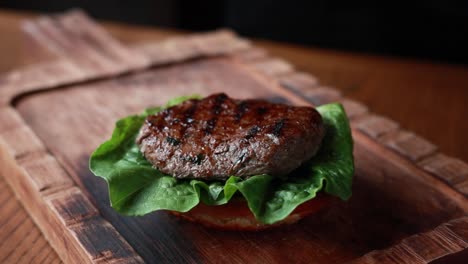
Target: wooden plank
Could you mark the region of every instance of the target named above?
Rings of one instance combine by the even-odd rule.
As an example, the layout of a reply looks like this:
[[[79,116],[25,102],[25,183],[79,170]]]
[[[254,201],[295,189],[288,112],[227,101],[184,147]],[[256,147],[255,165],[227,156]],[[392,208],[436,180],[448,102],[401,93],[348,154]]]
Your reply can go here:
[[[341,93],[337,89],[330,87],[324,86],[319,83],[317,78],[311,75],[306,73],[296,72],[292,71],[281,76],[277,77],[279,83],[282,87],[291,91],[296,95],[301,97],[309,103],[316,106],[328,103],[341,101]],[[362,114],[368,111],[356,103],[352,104],[348,101],[347,107],[355,111],[354,115],[358,114]]]
[[[389,246],[403,238],[438,225],[462,214],[467,210],[466,200],[457,192],[438,180],[425,173],[414,164],[359,132],[355,130],[357,173],[353,199],[347,203],[339,203],[333,208],[286,230],[278,230],[266,233],[265,237],[240,233],[229,234],[208,230],[198,226],[180,221],[161,212],[138,218],[117,216],[109,206],[105,184],[89,172],[87,161],[92,150],[109,136],[116,120],[125,115],[139,112],[146,107],[162,104],[170,98],[190,92],[204,95],[224,89],[231,91],[232,96],[243,98],[254,97],[271,97],[279,95],[271,87],[275,83],[251,74],[251,67],[244,67],[227,59],[218,58],[192,61],[100,82],[83,85],[22,98],[17,105],[18,110],[38,135],[46,141],[48,149],[65,165],[67,171],[96,204],[99,210],[138,252],[145,260],[160,259],[167,261],[208,261],[217,258],[225,259],[238,258],[246,262],[271,254],[272,262],[296,262],[314,258],[322,260],[329,259],[339,262],[352,259],[376,247]],[[80,144],[68,149],[61,147],[71,138],[76,138]],[[59,137],[51,133],[51,127],[59,127],[66,137]],[[57,113],[54,117],[41,114],[47,109]],[[301,104],[299,97],[286,97],[292,102]],[[76,114],[72,116],[57,110],[64,108]],[[281,240],[288,234],[295,234],[293,239]],[[238,246],[239,243],[253,246],[249,249]],[[214,246],[219,250],[213,251],[202,250]],[[418,188],[405,188],[401,186],[418,186]],[[178,237],[179,241],[172,241],[170,237]],[[346,244],[350,239],[354,241],[353,245]],[[120,100],[129,96],[134,100]],[[160,252],[174,252],[168,256]],[[215,252],[226,252],[222,257]],[[304,225],[309,227],[306,232],[302,229]],[[65,121],[69,126],[60,126]],[[341,226],[341,230],[336,230],[336,226]],[[327,252],[321,248],[330,248]]]
[[[139,53],[143,54],[150,59],[152,63],[160,65],[161,64],[165,64],[177,62],[185,60],[196,57],[200,55],[194,42],[187,42],[185,37],[178,37],[176,38],[172,38],[163,42],[151,43],[144,43],[140,45],[137,45],[134,47],[135,53]]]
[[[33,242],[40,235],[40,231],[35,228],[33,223],[30,219],[25,211],[21,211],[20,213],[16,214],[10,219],[9,219],[3,223],[0,233],[0,237],[23,237],[31,239],[28,244]],[[0,250],[4,255],[0,260],[3,263],[12,263],[6,261],[9,259],[15,258],[14,253],[16,248],[21,247],[22,241],[18,239],[13,241],[3,240],[0,243]]]
[[[56,253],[48,243],[43,235],[41,234],[38,239],[31,243],[23,243],[28,250],[23,254],[16,260],[12,261],[12,263],[43,263],[44,256],[49,256],[52,263],[62,263],[60,259]],[[16,238],[20,240],[23,238]]]
[[[289,73],[289,72],[293,71],[293,66],[287,62],[281,59],[275,58],[264,58],[266,59],[256,61],[248,62],[248,63],[258,71],[265,75],[273,77],[278,76]]]
[[[248,97],[249,87],[263,85],[254,80],[248,79],[248,73],[242,70],[230,71],[230,67],[228,62],[223,61],[203,62],[199,62],[200,68],[189,65],[185,66],[186,76],[193,76],[197,79],[187,79],[182,81],[178,84],[175,84],[173,76],[184,76],[175,68],[170,68],[163,72],[156,74],[154,72],[141,74],[136,78],[124,78],[125,81],[119,82],[111,81],[97,84],[99,88],[109,92],[125,93],[130,92],[135,100],[128,100],[126,104],[122,104],[120,108],[111,110],[106,105],[106,100],[102,97],[95,97],[94,90],[85,89],[93,93],[81,93],[82,90],[68,89],[70,92],[77,91],[80,96],[84,96],[85,100],[78,99],[74,96],[69,97],[65,102],[67,104],[85,103],[79,108],[91,108],[99,112],[99,115],[88,116],[88,112],[79,111],[74,114],[79,119],[84,118],[89,120],[90,127],[86,128],[87,132],[77,137],[70,135],[66,136],[82,143],[86,146],[93,148],[98,144],[99,137],[89,141],[88,136],[97,134],[103,136],[110,133],[110,129],[117,116],[125,115],[124,111],[141,111],[142,103],[142,99],[146,100],[147,106],[153,105],[156,100],[162,101],[167,100],[172,95],[154,92],[158,90],[164,91],[169,87],[163,83],[169,80],[174,89],[180,93],[184,91],[196,92],[203,92],[206,86],[207,81],[214,87],[222,87],[226,78],[234,80],[244,80],[245,88],[238,89],[240,94],[245,93],[243,97]],[[171,260],[173,255],[165,256],[161,256],[162,252],[172,251],[177,252],[181,250],[175,249],[180,242],[176,241],[172,242],[166,240],[164,245],[155,244],[152,248],[145,248],[141,247],[143,251],[150,250],[150,254],[156,255],[162,259]],[[59,114],[52,116],[44,116],[44,120],[35,120],[39,123],[51,125],[50,121],[55,118],[56,121],[67,122],[69,128],[74,127],[80,130],[85,127],[75,127],[75,118],[66,120],[62,119],[65,115],[57,112],[55,106],[60,106],[52,103],[49,111]],[[106,214],[106,218],[110,217],[121,222],[120,228],[129,222],[133,224],[135,221],[130,219],[125,222],[112,211],[108,206],[108,201],[104,201],[100,201],[100,205],[104,205],[106,209],[105,212],[101,206],[100,210]],[[139,243],[145,243],[157,241],[157,237],[154,237],[149,240],[144,236],[137,232],[133,236],[146,238]],[[97,190],[102,191],[102,183],[93,177],[97,182],[92,184],[100,187],[91,189],[94,198]],[[67,148],[70,152],[82,156],[80,148]],[[152,91],[150,96],[139,93],[142,90]],[[155,232],[152,236],[160,235],[164,238],[171,239],[165,234],[160,234]],[[171,230],[170,221],[161,226]],[[29,98],[41,97],[44,95],[49,95],[49,92],[44,94],[37,94]],[[103,123],[99,124],[90,119],[99,118]],[[82,172],[75,176],[77,180],[84,176]],[[64,90],[59,90],[51,92],[54,94],[61,94]],[[83,161],[87,164],[87,158],[82,157],[77,159]],[[220,79],[216,76],[224,76],[228,71],[230,75]],[[218,71],[205,71],[206,68],[214,68]],[[17,103],[21,104],[29,97],[25,97]],[[135,232],[135,227],[131,230],[127,231],[127,237],[130,232]],[[105,195],[99,197],[107,200],[107,194],[101,193]],[[236,87],[237,82],[232,81],[232,87]],[[129,90],[127,85],[131,85],[135,90]],[[188,256],[188,261],[192,261],[194,257]],[[158,230],[162,227],[153,227],[153,230]],[[65,137],[58,135],[57,138],[65,139]],[[71,164],[67,161],[62,161],[63,164]],[[86,176],[90,171],[86,168]],[[50,126],[47,130],[52,133]],[[104,123],[109,126],[103,127]],[[154,223],[158,223],[158,219]]]
[[[22,120],[21,118],[15,110],[9,107],[3,107],[5,108],[0,108],[0,122],[3,126],[0,126],[0,133],[3,133],[12,130],[20,128],[22,125]]]
[[[176,37],[160,42],[143,44],[128,48],[120,44],[82,12],[78,10],[53,17],[42,17],[24,22],[23,28],[36,42],[60,58],[56,61],[30,66],[10,72],[0,76],[0,105],[7,105],[16,97],[26,93],[54,88],[58,86],[107,77],[146,68],[150,66],[173,63],[205,56],[215,56],[224,55],[249,49],[251,45],[245,40],[237,37],[233,32],[226,30],[221,30],[211,33],[194,34],[182,37]]]
[[[40,152],[45,150],[44,146],[37,138],[30,128],[21,124],[18,124],[18,117],[16,113],[10,117],[5,117],[13,110],[8,107],[0,108],[0,112],[2,112],[4,120],[8,119],[8,122],[6,122],[10,128],[4,130],[0,132],[0,140],[2,140],[4,148],[7,149],[8,153],[13,156],[18,158],[26,155],[30,153]]]
[[[29,155],[20,158],[17,162],[30,176],[31,183],[34,185],[35,191],[42,193],[52,193],[60,189],[70,187],[73,185],[73,181],[66,174],[56,160],[56,159],[49,155],[41,152],[33,156]]]
[[[353,131],[353,139],[356,141],[362,141],[365,146],[370,149],[374,149],[375,153],[380,156],[392,163],[395,167],[399,167],[403,170],[408,172],[408,176],[412,176],[416,180],[424,182],[429,185],[441,189],[441,192],[450,197],[458,204],[462,207],[464,212],[468,212],[468,205],[466,197],[459,193],[458,193],[456,189],[440,180],[426,172],[420,169],[418,165],[402,156],[396,154],[392,151],[384,146],[379,144],[365,134],[357,131]],[[448,205],[439,204],[439,206],[446,206]],[[408,190],[411,192],[416,192],[413,190]],[[412,210],[409,207],[408,210]]]
[[[87,44],[93,47],[97,51],[108,57],[112,62],[119,64],[127,70],[131,70],[135,69],[144,68],[150,65],[149,59],[140,54],[136,54],[113,38],[109,33],[104,30],[84,13],[80,10],[74,10],[59,16],[59,20],[69,31],[74,31],[83,38],[87,40]]]
[[[463,182],[458,183],[453,186],[456,189],[460,192],[464,194],[464,195],[468,197],[468,180],[464,180]]]
[[[351,119],[357,119],[353,124],[361,131],[402,155],[408,158],[412,161],[420,160],[425,157],[430,157],[418,164],[433,173],[445,174],[446,179],[454,188],[466,195],[468,194],[468,165],[458,160],[448,160],[445,155],[434,155],[438,147],[410,132],[402,130],[398,130],[399,126],[394,122],[385,118],[374,115],[366,115],[368,109],[352,101],[347,101],[344,105]],[[456,226],[461,228],[460,236],[449,230],[450,223],[445,224],[426,234],[412,236],[402,243],[382,251],[372,252],[352,262],[355,263],[428,263],[433,260],[452,254],[456,253],[467,248],[467,244],[468,234],[465,232],[468,225],[468,218],[464,217],[453,221],[457,223]],[[304,94],[307,86],[300,83],[296,84],[283,83],[282,85],[307,98]],[[460,182],[458,184],[454,184],[453,180],[458,178]],[[309,90],[314,90],[311,84]],[[307,101],[317,104],[310,99]]]
[[[9,151],[23,167],[39,165],[41,175],[51,173],[64,176],[71,175],[86,194],[93,200],[92,204],[80,189],[59,188],[51,193],[45,178],[37,177],[41,184],[30,180],[36,167],[18,171],[19,177],[10,181],[20,195],[38,195],[37,200],[43,203],[42,197],[54,197],[42,206],[53,217],[56,224],[65,230],[65,240],[77,247],[71,251],[81,261],[142,261],[120,235],[118,231],[148,260],[162,259],[168,261],[180,260],[191,261],[212,260],[216,257],[226,260],[250,261],[267,256],[269,262],[292,262],[314,260],[339,262],[349,260],[378,246],[382,247],[468,212],[465,197],[421,170],[410,159],[418,160],[433,154],[430,143],[419,140],[415,146],[408,148],[403,142],[413,138],[398,129],[398,123],[370,113],[357,103],[350,102],[356,143],[357,169],[358,175],[353,200],[303,223],[312,229],[305,233],[298,225],[286,232],[300,234],[284,242],[285,230],[274,231],[263,239],[254,235],[207,232],[202,228],[185,223],[179,223],[163,214],[155,214],[139,220],[119,217],[108,207],[103,184],[90,175],[87,166],[88,154],[102,140],[102,136],[109,133],[112,126],[109,122],[123,115],[138,112],[146,106],[163,103],[167,98],[189,92],[206,93],[229,89],[238,97],[264,97],[287,100],[294,103],[312,102],[318,105],[343,98],[334,88],[319,86],[298,97],[302,90],[288,91],[279,88],[282,76],[294,75],[292,66],[281,60],[262,57],[250,60],[203,59],[164,67],[110,81],[72,87],[54,92],[25,96],[16,102],[21,114],[35,133],[31,132],[29,127],[15,126],[17,116],[13,115],[9,122],[11,129],[0,132],[0,136],[6,138]],[[197,57],[223,54],[246,48],[250,45],[227,31],[215,35],[201,35],[169,40],[163,45],[150,46],[142,51],[153,55],[152,63],[172,63]],[[64,48],[81,31],[73,28],[65,16],[56,20],[42,20],[45,33],[52,36],[51,44]],[[405,245],[397,245],[381,253],[370,254],[369,261],[376,259],[394,262],[420,262],[424,259],[415,250]],[[91,38],[100,43],[81,42],[82,50],[87,50],[80,59],[88,63],[98,59],[98,64],[92,67],[105,69],[95,75],[115,73],[106,66],[111,60],[119,60],[115,54],[94,58],[94,51],[107,45],[98,38],[102,33],[97,33]],[[459,247],[451,247],[452,251],[464,247],[463,239],[449,227],[436,229],[430,236],[446,239]],[[53,156],[44,156],[44,148],[30,149],[10,140],[36,139],[36,134],[42,138]],[[203,250],[214,245],[235,251],[223,250],[226,254],[219,256],[215,252]],[[118,230],[101,218],[91,206],[94,202]],[[410,160],[406,160],[382,146],[380,140]],[[81,143],[75,147],[64,149],[70,142],[70,137]],[[354,240],[354,245],[326,244],[341,241]],[[51,228],[42,218],[35,216],[44,228]],[[2,152],[1,160],[11,167],[7,155]],[[96,237],[96,233],[114,243],[104,243]],[[164,49],[168,50],[165,61],[158,57]],[[467,186],[464,180],[456,183],[463,190]],[[132,97],[132,102],[121,102],[122,97]],[[61,241],[51,232],[55,246]],[[42,115],[49,111],[58,113],[52,117]],[[240,240],[252,247],[238,247]],[[66,109],[76,114],[72,116],[59,109]],[[413,189],[405,189],[398,186],[419,186]],[[44,213],[32,208],[32,215]],[[67,172],[62,170],[55,159],[59,160]],[[26,179],[27,183],[16,183],[18,179]],[[171,256],[164,256],[160,252],[172,252]],[[343,221],[343,214],[353,221]],[[66,138],[51,132],[60,131]],[[43,159],[37,164],[28,160]],[[171,241],[175,235],[181,241]],[[279,250],[287,248],[288,255]],[[347,227],[337,231],[336,226]],[[67,261],[74,260],[62,254]],[[23,136],[17,138],[12,131]],[[5,87],[12,87],[8,81]],[[427,197],[428,192],[434,196]]]
[[[66,52],[62,46],[61,43],[51,39],[51,36],[46,34],[43,29],[39,24],[37,17],[36,19],[32,20],[26,20],[22,22],[21,29],[25,32],[32,42],[33,42],[31,46],[37,47],[44,49],[46,52],[51,54],[51,56],[62,57],[66,57]]]
[[[44,35],[48,36],[51,40],[61,46],[62,57],[69,57],[80,66],[83,70],[88,72],[88,74],[92,74],[95,72],[104,74],[117,72],[117,65],[113,63],[93,48],[87,40],[71,31],[67,28],[58,20],[51,17],[40,17],[37,22],[38,27],[42,29]],[[76,24],[75,27],[80,27],[80,24]],[[73,49],[73,52],[68,52]]]
[[[189,36],[186,42],[192,42],[195,46],[198,51],[200,56],[216,56],[230,54],[237,51],[244,50],[250,47],[250,43],[248,40],[240,38],[232,31],[225,29],[219,30],[213,33],[205,33]]]
[[[233,52],[231,55],[241,62],[250,62],[260,60],[266,58],[268,55],[266,51],[266,50],[256,47],[250,47],[246,49],[242,49],[238,51]]]
[[[58,251],[61,258],[65,261],[71,263],[82,263],[106,261],[141,263],[141,259],[111,225],[100,217],[94,207],[81,193],[77,188],[68,189],[74,183],[51,155],[46,154],[45,149],[40,141],[18,117],[11,108],[0,108],[2,118],[9,121],[11,128],[0,133],[0,164],[2,175],[7,175],[8,182],[13,188],[20,199],[44,232],[47,238]],[[93,231],[99,233],[101,237],[112,239],[112,245],[119,252],[111,252],[107,249],[88,243],[88,248],[80,248],[80,244],[84,241],[92,241],[91,234],[83,227],[90,216],[93,216]],[[27,232],[33,228],[27,228],[17,225],[24,225],[24,221],[13,217],[6,220],[16,224],[14,232]],[[6,251],[12,251],[16,245],[10,244]],[[1,232],[9,232],[11,230],[3,227]],[[6,258],[14,258],[19,257],[14,254]],[[47,197],[52,194],[50,201],[46,203]],[[63,208],[73,206],[69,211]],[[81,228],[74,228],[75,225],[81,225]],[[94,253],[90,251],[94,246]]]
[[[368,107],[356,101],[349,99],[344,98],[346,99],[344,99],[340,101],[345,109],[345,110],[347,114],[350,119],[355,119],[360,117],[368,113]]]
[[[86,248],[82,248],[81,245],[85,241],[94,241],[90,232],[79,232],[84,228],[79,229],[74,226],[79,225],[84,225],[86,218],[82,221],[77,221],[76,224],[69,227],[65,226],[63,222],[70,213],[63,216],[56,213],[62,213],[65,211],[53,210],[46,204],[34,185],[30,182],[31,176],[17,167],[14,161],[2,152],[0,156],[0,164],[2,167],[2,173],[8,173],[13,176],[8,177],[9,184],[12,186],[19,198],[23,201],[26,208],[52,245],[57,251],[61,259],[68,263],[87,263],[103,261],[107,261],[127,263],[142,263],[141,259],[133,250],[108,223],[99,216],[95,216],[92,223],[93,232],[98,233],[100,237],[111,239],[114,247],[120,251],[110,253],[107,248],[103,248],[93,243],[88,243]],[[56,205],[59,203],[55,202],[50,205]],[[54,197],[59,196],[55,192]],[[72,212],[77,212],[73,209]]]
[[[13,236],[25,238],[21,240],[14,240],[8,244],[4,239],[4,243],[0,245],[6,252],[10,251],[5,258],[0,258],[1,263],[17,263],[18,259],[23,255],[30,249],[30,245],[34,243],[41,235],[40,231],[36,228],[34,228],[34,224],[27,215],[26,218],[29,219],[28,225],[17,226],[17,229],[12,233],[12,237]],[[29,233],[25,233],[25,231]]]
[[[131,48],[135,51],[133,52],[142,54],[150,59],[152,65],[158,65],[178,62],[204,56],[215,56],[228,54],[247,50],[250,46],[248,42],[235,36],[233,32],[225,30],[220,30],[210,33],[196,34],[178,37],[174,37],[164,41],[152,43],[144,43],[135,45]]]
[[[116,41],[107,33],[82,12],[78,10],[74,10],[58,16],[52,17],[42,17],[38,19],[26,21],[23,28],[27,32],[35,39],[37,43],[61,57],[69,59],[80,66],[87,76],[94,75],[103,75],[122,72],[131,68],[143,68],[149,66],[149,60],[140,54],[135,54],[125,47]],[[69,52],[72,48],[73,52]]]
[[[379,263],[386,264],[392,264],[390,263],[397,264],[426,264],[426,262],[419,256],[405,246],[398,245],[383,252],[373,252],[351,263],[358,263],[381,264]]]
[[[84,196],[81,190],[77,187],[73,187],[52,195],[47,196],[45,200],[55,213],[61,217],[60,221],[61,220],[66,227],[81,223],[86,220],[93,217],[97,217],[99,215],[99,211],[94,207],[86,196]]]
[[[42,89],[41,87],[48,87],[52,88],[60,85],[66,82],[77,82],[85,79],[85,73],[74,64],[67,60],[57,60],[55,61],[42,63],[5,73],[3,76],[4,81],[0,83],[1,94],[0,101],[1,105],[9,104],[13,100],[15,96],[21,93],[26,93]]]
[[[43,254],[47,254],[50,252],[51,260],[55,260],[59,259],[56,253],[46,250],[51,248],[46,239],[42,236],[38,228],[33,224],[32,220],[27,214],[25,210],[17,199],[15,199],[14,194],[1,176],[0,179],[0,210],[3,216],[0,220],[0,263],[36,263],[37,257]],[[31,232],[26,236],[21,232],[14,232],[20,222],[23,222],[22,231]],[[16,247],[12,248],[13,244]]]
[[[468,224],[468,217],[464,217],[450,221],[428,232],[412,236],[403,240],[401,243],[388,249],[374,251],[352,262],[353,263],[428,263],[441,258],[447,255],[456,253],[468,248],[468,234],[464,232],[457,233],[449,228],[453,226],[461,226],[465,231]]]
[[[341,93],[337,90],[331,87],[324,86],[320,86],[313,89],[312,89],[304,95],[307,100],[314,105],[318,105],[317,106],[329,103],[338,102],[340,101],[341,97]]]
[[[380,142],[404,156],[412,160],[413,161],[417,161],[425,157],[429,156],[437,151],[437,147],[426,140],[410,132],[402,130],[398,130],[389,133],[378,139]]]
[[[351,99],[341,98],[341,93],[337,90],[331,87],[321,86],[316,77],[306,73],[298,72],[292,72],[278,77],[278,81],[282,87],[292,91],[297,95],[303,98],[312,105],[319,105],[338,101],[342,103],[350,119],[354,119],[358,117],[361,117],[368,113],[368,108],[364,105]]]
[[[80,244],[93,263],[143,263],[143,261],[140,257],[136,256],[133,250],[111,224],[100,217],[96,217],[78,222],[70,227],[74,237],[78,240]]]
[[[284,75],[278,78],[280,85],[297,93],[300,95],[307,95],[307,92],[318,86],[319,84],[317,77],[311,75],[306,73],[298,72],[293,72]]]
[[[388,133],[395,131],[399,128],[399,125],[395,122],[387,118],[377,115],[371,114],[363,117],[355,121],[353,124],[356,128],[372,138],[376,139]]]
[[[427,233],[422,234],[415,237],[411,237],[404,240],[404,244],[411,248],[421,256],[425,261],[429,262],[444,256],[458,252],[468,247],[468,243],[465,241],[468,237],[460,237],[447,228],[445,224]]]
[[[468,217],[464,216],[466,217],[459,218],[451,221],[445,225],[450,230],[459,237],[466,243],[468,243]]]
[[[49,138],[50,127],[66,120],[66,113],[59,113],[53,117],[46,116],[39,122],[34,113],[26,110],[30,107],[44,107],[42,100],[51,100],[50,111],[63,107],[59,102],[65,103],[70,112],[83,103],[89,111],[78,111],[72,118],[67,118],[67,129],[75,128],[73,135],[63,131],[68,137],[79,138],[80,145],[66,151],[66,155],[55,155],[62,152],[58,142],[66,138],[57,136],[58,141],[48,147],[55,156],[60,156],[63,164],[69,164],[67,170],[82,187],[88,191],[100,210],[146,260],[157,259],[164,261],[197,261],[215,259],[216,251],[205,252],[201,255],[201,249],[209,246],[196,239],[198,235],[209,238],[206,243],[212,245],[219,243],[218,247],[230,247],[238,243],[240,234],[230,236],[230,243],[222,239],[223,233],[211,234],[199,227],[191,230],[190,224],[180,223],[175,219],[162,213],[153,214],[140,218],[118,217],[108,205],[107,195],[103,182],[90,174],[87,168],[87,157],[92,149],[109,134],[117,117],[130,113],[140,112],[145,106],[160,104],[172,97],[187,91],[207,94],[206,86],[214,89],[229,88],[235,89],[237,96],[247,98],[253,95],[262,96],[271,96],[271,92],[264,87],[265,82],[250,77],[248,70],[231,64],[229,60],[196,61],[168,68],[154,70],[132,76],[126,76],[117,80],[92,84],[83,89],[79,87],[37,95],[25,98],[18,103],[18,108],[44,138]],[[246,261],[267,253],[276,246],[272,245],[251,255],[241,256]],[[111,99],[110,94],[119,97],[125,95],[136,99],[122,101],[118,109]],[[288,242],[299,246],[303,238]],[[335,259],[340,259],[352,253],[336,255]],[[94,118],[99,118],[100,126],[95,126]],[[281,254],[274,258],[279,260],[288,256]],[[223,258],[227,260],[235,254],[229,253]],[[100,115],[92,115],[88,113],[98,111]],[[274,236],[278,238],[284,233],[279,232]],[[235,250],[237,255],[242,248],[237,247]],[[105,96],[96,96],[97,91]],[[309,244],[308,248],[313,249],[313,244]],[[42,125],[48,123],[49,129]],[[283,241],[282,244],[287,245],[288,241]],[[249,240],[245,243],[256,243]],[[173,252],[168,255],[163,252]],[[63,92],[68,94],[65,98]],[[177,237],[177,241],[172,240]],[[130,85],[133,89],[129,90]]]
[[[450,184],[453,185],[461,183],[468,179],[468,165],[462,161],[458,159],[450,157],[439,153],[439,154],[431,156],[419,162],[419,165],[427,171],[435,175]]]

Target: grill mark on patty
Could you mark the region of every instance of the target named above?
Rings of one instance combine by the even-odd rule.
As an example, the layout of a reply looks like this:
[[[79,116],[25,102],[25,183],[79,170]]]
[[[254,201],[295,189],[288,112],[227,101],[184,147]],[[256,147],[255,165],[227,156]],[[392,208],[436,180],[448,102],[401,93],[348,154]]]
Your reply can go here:
[[[183,111],[184,121],[191,120],[197,108],[200,101],[201,100],[194,100],[191,106],[184,112]],[[190,123],[192,123],[191,121]]]
[[[271,133],[277,137],[279,137],[283,128],[285,123],[285,119],[284,118],[282,119],[277,120],[271,130]]]
[[[189,100],[179,105],[167,109],[167,113],[160,112],[148,117],[140,131],[140,149],[149,161],[163,172],[178,178],[226,179],[231,175],[237,175],[244,178],[261,173],[269,173],[274,171],[274,177],[287,174],[301,162],[309,159],[316,151],[323,136],[324,131],[320,115],[313,109],[279,105],[256,99],[244,100],[223,99],[224,95],[215,94],[200,100]],[[204,133],[208,125],[213,129],[209,135]],[[160,125],[163,130],[158,130],[156,125]],[[155,123],[152,128],[150,122]],[[272,155],[278,159],[271,159]]]
[[[245,139],[250,139],[256,136],[260,130],[260,127],[256,125],[254,126],[250,129],[245,137]]]
[[[192,104],[187,110],[182,113],[182,115],[184,119],[182,128],[180,132],[180,137],[182,138],[186,138],[186,130],[192,126],[194,122],[194,121],[193,117],[196,112],[200,102],[200,100],[194,100],[193,99]]]
[[[240,121],[248,109],[249,108],[249,104],[248,101],[242,101],[242,102],[238,104],[235,110],[235,114],[234,118],[236,122],[240,122]]]
[[[251,116],[252,117],[256,119],[259,119],[266,115],[269,112],[270,108],[265,106],[259,106],[261,107],[257,107],[253,112],[252,110],[250,114]]]
[[[214,129],[214,126],[215,128],[217,122],[217,118],[215,117],[207,121],[207,125],[204,130],[205,134],[206,135],[207,135],[211,134]]]
[[[221,93],[223,94],[220,94],[214,98],[214,105],[212,106],[211,113],[213,117],[207,121],[207,125],[205,129],[204,128],[205,135],[208,135],[212,133],[216,126],[218,118],[218,116],[220,113],[224,102],[227,98],[227,94]]]
[[[186,130],[190,127],[191,127],[193,123],[193,118],[192,118],[199,104],[200,100],[191,100],[192,105],[185,111],[182,113],[183,121],[181,125],[180,136],[178,139],[170,136],[166,138],[166,142],[170,145],[172,146],[172,147],[166,158],[166,160],[170,160],[175,154],[178,147],[187,137],[186,136]],[[174,139],[176,140],[167,140],[170,138]],[[188,122],[188,120],[192,120],[191,122]]]
[[[268,111],[269,109],[267,107],[261,106],[262,107],[258,107],[256,110],[256,113],[261,116],[265,115]]]
[[[162,130],[164,125],[160,120],[164,120],[170,113],[171,111],[169,109],[165,109],[159,113],[161,113],[161,119],[158,119],[159,122],[156,123],[155,124],[153,119],[150,119],[149,124],[150,122],[150,127],[154,128],[155,126],[158,130]],[[152,129],[152,134],[154,131],[154,129]]]
[[[199,104],[200,100],[194,100],[193,99],[192,104],[186,111],[182,113],[183,119],[184,117],[183,125],[180,132],[180,137],[182,138],[186,138],[185,135],[186,130],[193,125],[194,121],[193,116],[195,113]]]
[[[167,137],[166,138],[166,142],[167,142],[173,146],[176,146],[180,144],[180,140],[177,139],[169,136]]]
[[[215,105],[214,103],[212,110],[213,108],[213,113],[217,115],[219,114],[221,109],[222,105],[228,97],[227,96],[226,94],[222,93],[215,97]]]

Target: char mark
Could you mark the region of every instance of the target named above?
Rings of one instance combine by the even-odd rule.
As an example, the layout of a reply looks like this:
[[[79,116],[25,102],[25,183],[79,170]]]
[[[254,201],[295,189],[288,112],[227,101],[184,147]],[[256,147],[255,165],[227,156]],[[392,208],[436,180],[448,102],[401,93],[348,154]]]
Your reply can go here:
[[[182,125],[180,132],[180,137],[182,138],[186,138],[186,134],[185,133],[188,128],[192,126],[193,122],[193,116],[197,109],[200,100],[193,100],[193,104],[182,114],[184,118],[184,125]]]
[[[192,118],[197,109],[198,105],[200,101],[201,100],[194,100],[192,105],[183,113],[184,119],[185,122],[190,124],[193,123],[188,121],[193,120],[193,118]]]
[[[200,153],[194,156],[188,155],[181,155],[178,157],[182,160],[184,160],[192,163],[193,164],[200,165],[205,158],[205,155],[202,153]]]
[[[170,114],[171,110],[169,109],[164,109],[163,111],[159,112],[159,114],[158,115],[162,117],[160,118],[152,118],[150,115],[150,117],[146,119],[146,122],[154,133],[154,129],[162,130],[164,126],[163,122],[160,121],[163,120]]]
[[[248,109],[249,105],[247,101],[243,101],[237,105],[235,112],[235,116],[234,118],[236,122],[239,122],[242,118]]]
[[[222,93],[215,97],[215,101],[213,106],[212,108],[213,114],[217,115],[220,114],[221,108],[222,110],[222,105],[225,101],[228,98],[226,94]]]
[[[285,119],[283,118],[284,119],[277,120],[272,128],[271,133],[277,137],[279,137],[283,128],[285,123]]]
[[[172,137],[167,137],[166,140],[168,143],[174,146],[176,146],[180,144],[180,140],[177,139]]]
[[[254,126],[250,129],[245,137],[245,139],[250,139],[256,136],[260,130],[260,127],[256,125]]]
[[[217,122],[217,117],[215,117],[207,121],[207,124],[204,130],[205,134],[207,135],[211,134],[215,127]]]
[[[264,106],[260,106],[262,107],[258,107],[256,110],[256,113],[261,116],[266,114],[268,112],[268,108]]]
[[[207,125],[204,130],[205,134],[207,135],[211,134],[214,129],[215,129],[218,118],[218,116],[221,112],[223,103],[224,103],[227,98],[228,98],[226,94],[223,93],[218,95],[214,98],[214,103],[212,107],[212,115],[213,117],[209,120],[207,121]]]

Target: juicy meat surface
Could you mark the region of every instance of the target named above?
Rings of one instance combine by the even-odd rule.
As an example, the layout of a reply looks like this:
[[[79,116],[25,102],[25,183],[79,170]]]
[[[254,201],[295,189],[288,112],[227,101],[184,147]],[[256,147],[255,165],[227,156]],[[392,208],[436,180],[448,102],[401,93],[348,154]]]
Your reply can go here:
[[[252,175],[267,174],[275,176],[281,176],[287,174],[315,155],[324,136],[325,132],[321,116],[313,107],[297,107],[281,104],[276,104],[261,100],[235,100],[222,93],[212,95],[200,100],[189,100],[158,113],[154,115],[148,116],[137,137],[137,143],[146,159],[162,172],[177,178],[226,179],[232,175],[245,178]]]

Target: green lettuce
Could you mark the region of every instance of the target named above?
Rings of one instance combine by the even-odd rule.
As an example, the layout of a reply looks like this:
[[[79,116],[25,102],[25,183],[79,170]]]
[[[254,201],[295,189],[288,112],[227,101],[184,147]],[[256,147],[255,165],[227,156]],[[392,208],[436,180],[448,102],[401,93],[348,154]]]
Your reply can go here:
[[[111,138],[98,147],[90,157],[90,169],[95,175],[107,180],[111,205],[120,214],[135,216],[142,215],[158,210],[171,210],[181,212],[187,212],[201,202],[214,206],[228,203],[235,193],[240,193],[246,200],[251,211],[259,222],[271,224],[286,218],[298,205],[314,198],[319,191],[323,189],[327,193],[347,201],[351,195],[352,176],[354,172],[353,155],[353,143],[349,123],[344,110],[340,104],[328,104],[316,108],[322,116],[327,132],[319,151],[316,156],[293,172],[285,179],[276,178],[269,175],[257,175],[246,179],[242,179],[233,175],[225,181],[180,180],[164,174],[156,169],[144,158],[135,142],[135,138],[147,115],[157,113],[163,109],[180,103],[188,99],[197,97],[190,96],[173,99],[166,106],[147,109],[143,114],[128,116],[118,121]]]

